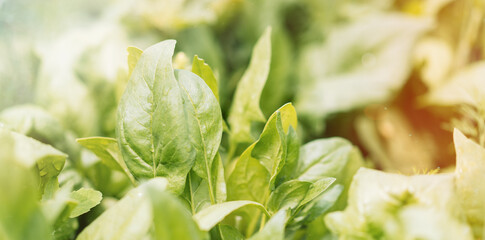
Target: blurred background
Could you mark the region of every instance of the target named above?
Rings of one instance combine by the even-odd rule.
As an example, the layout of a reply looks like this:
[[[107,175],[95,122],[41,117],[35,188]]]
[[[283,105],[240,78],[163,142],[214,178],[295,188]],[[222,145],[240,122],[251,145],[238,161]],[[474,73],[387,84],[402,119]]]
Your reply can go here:
[[[175,66],[182,69],[189,65],[195,53],[203,59],[215,70],[220,86],[220,96],[223,114],[227,116],[235,88],[249,62],[252,47],[268,25],[272,27],[272,54],[271,69],[260,103],[266,117],[286,102],[293,102],[299,115],[300,126],[299,133],[303,142],[322,137],[343,136],[359,146],[372,166],[388,171],[409,174],[428,171],[440,167],[442,172],[453,166],[455,160],[451,130],[456,127],[485,147],[485,1],[479,0],[171,0],[0,0],[0,121],[17,131],[53,145],[75,158],[87,161],[74,138],[91,136],[114,136],[116,106],[128,79],[127,47],[134,46],[143,49],[165,39],[177,39]],[[92,173],[93,182],[102,181],[100,173]],[[106,191],[117,191],[113,186],[107,186]]]

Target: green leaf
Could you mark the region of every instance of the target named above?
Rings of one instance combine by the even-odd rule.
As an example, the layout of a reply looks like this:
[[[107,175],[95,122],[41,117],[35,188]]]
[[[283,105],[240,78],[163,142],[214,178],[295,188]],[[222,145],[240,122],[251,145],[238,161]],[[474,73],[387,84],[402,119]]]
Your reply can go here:
[[[269,214],[263,205],[259,203],[252,201],[246,201],[242,200],[240,201],[231,201],[213,205],[204,209],[193,216],[194,220],[196,221],[198,225],[201,230],[208,231],[215,226],[227,216],[234,211],[246,206],[255,206],[261,209],[265,214],[269,216]]]
[[[270,213],[275,213],[281,209],[293,209],[297,207],[302,201],[310,188],[311,184],[310,182],[306,182],[297,180],[292,180],[282,184],[272,192],[269,198],[267,206]]]
[[[226,201],[227,197],[227,192],[225,179],[224,172],[224,167],[220,154],[217,154],[214,161],[213,162],[212,171],[212,175],[213,179],[212,182],[214,185],[214,194],[216,202],[217,203],[221,203]]]
[[[235,93],[228,119],[229,124],[231,128],[231,143],[236,144],[240,142],[252,142],[253,139],[250,133],[251,122],[255,121],[264,122],[265,118],[260,108],[260,97],[270,69],[271,49],[271,28],[267,28],[263,35],[258,41],[254,47],[251,60],[248,68],[239,82]]]
[[[288,149],[287,145],[286,136],[289,130],[290,126],[295,130],[297,126],[297,119],[296,112],[291,103],[287,103],[271,115],[262,132],[251,153],[251,156],[260,161],[261,164],[267,169],[271,176],[270,187],[272,187],[276,178],[276,177],[286,162],[286,157]]]
[[[222,133],[222,120],[220,108],[214,95],[201,78],[190,72],[182,70],[172,70],[172,57],[175,46],[175,40],[167,40],[150,47],[144,51],[134,70],[118,107],[118,119],[117,130],[118,142],[126,164],[136,179],[150,178],[158,176],[166,177],[169,182],[169,188],[174,192],[180,194],[183,190],[187,173],[192,167],[199,176],[210,181],[210,167],[218,149]]]
[[[269,189],[270,174],[260,162],[251,156],[251,151],[253,150],[254,144],[245,150],[237,161],[234,169],[230,175],[227,182],[227,194],[228,200],[249,200],[264,203],[265,194]]]
[[[44,194],[45,199],[53,196],[54,191],[57,189],[58,185],[57,177],[64,166],[67,155],[49,145],[44,144],[36,140],[18,133],[10,131],[0,127],[0,136],[11,138],[14,142],[14,150],[13,148],[14,159],[24,166],[31,168],[35,167],[38,171],[38,175],[40,178],[40,184],[41,194]]]
[[[295,110],[291,104],[286,104],[275,112],[268,120],[258,141],[246,149],[237,161],[233,170],[229,177],[227,184],[228,200],[249,200],[265,204],[273,186],[277,175],[284,165],[287,156],[286,135],[291,129],[296,128],[297,121]],[[241,211],[238,211],[238,215],[242,215],[243,219],[241,225],[248,228],[246,235],[252,234],[252,228],[254,228],[260,214],[252,209],[245,209]]]
[[[75,239],[76,233],[77,228],[78,230],[79,224],[77,220],[78,219],[70,218],[69,219],[61,224],[54,232],[54,239],[59,240],[71,239]]]
[[[363,160],[357,149],[347,140],[340,138],[330,138],[324,139],[315,140],[304,145],[300,150],[300,155],[298,167],[295,171],[295,177],[300,180],[305,181],[313,181],[321,179],[323,177],[332,177],[336,178],[338,183],[350,184],[353,175],[363,164]]]
[[[185,207],[185,206],[181,204],[179,199],[167,192],[160,191],[157,189],[149,189],[149,193],[153,211],[155,234],[154,239],[166,240],[177,239],[203,239],[203,233],[199,230],[190,213]]]
[[[17,105],[3,110],[0,114],[0,122],[4,123],[6,128],[13,131],[33,138],[50,145],[72,155],[78,153],[70,143],[70,139],[67,139],[65,131],[60,122],[49,113],[39,106],[26,104],[28,105]]]
[[[300,150],[299,160],[296,169],[293,173],[293,177],[299,180],[313,182],[330,177],[336,179],[334,184],[340,184],[344,189],[335,189],[333,193],[329,196],[324,194],[314,200],[314,202],[309,204],[301,210],[302,214],[307,213],[312,215],[309,216],[303,215],[303,220],[301,214],[297,214],[294,219],[294,224],[308,222],[316,218],[329,209],[326,209],[331,206],[333,210],[337,210],[342,209],[346,206],[349,189],[353,177],[357,170],[364,165],[363,159],[358,149],[352,145],[349,141],[341,138],[329,138],[327,139],[321,139],[312,141],[302,146]],[[322,219],[315,219],[321,223],[318,227],[326,228]],[[336,201],[332,197],[337,197]],[[315,209],[311,210],[314,205]]]
[[[254,144],[245,150],[237,161],[234,168],[227,181],[227,200],[248,200],[261,203],[264,203],[269,194],[269,190],[270,174],[263,165],[256,159],[251,156],[251,152],[254,146]],[[256,223],[250,223],[259,219],[260,213],[255,209],[248,209],[239,210],[237,214],[238,215],[242,216],[241,225],[245,228],[251,224],[253,225]]]
[[[23,239],[27,240],[44,239],[49,239],[51,231],[51,227],[48,220],[42,212],[39,205],[39,195],[40,193],[38,177],[29,167],[25,167],[20,161],[16,159],[18,155],[17,148],[30,147],[22,141],[18,141],[11,133],[0,129],[0,187],[1,191],[0,198],[0,239]]]
[[[294,177],[299,180],[312,182],[327,177],[332,177],[336,179],[335,184],[341,184],[344,186],[344,190],[336,204],[336,209],[341,209],[346,206],[347,200],[348,190],[354,175],[360,167],[364,166],[364,162],[358,149],[352,145],[349,141],[341,138],[330,138],[326,139],[315,140],[304,145],[300,150],[300,156],[297,168],[294,172]]]
[[[186,95],[189,101],[190,102],[185,102],[185,106],[191,110],[194,115],[193,130],[190,134],[191,140],[195,142],[193,147],[196,151],[196,158],[193,170],[201,177],[209,181],[209,187],[212,188],[211,177],[211,167],[220,145],[222,134],[222,114],[218,103],[208,86],[197,76],[191,72],[180,70],[176,70],[176,76],[179,81],[180,87]]]
[[[271,218],[261,231],[252,236],[249,240],[264,240],[266,239],[283,240],[285,236],[285,227],[287,219],[287,212],[286,210],[282,210],[278,212],[273,216]]]
[[[207,181],[203,179],[198,176],[192,171],[188,173],[184,196],[184,197],[190,205],[193,214],[194,214],[207,207],[211,205],[211,199]]]
[[[78,189],[80,190],[75,191],[70,194],[70,197],[78,202],[78,203],[75,207],[70,214],[70,218],[74,218],[87,212],[92,208],[99,204],[101,201],[102,197],[102,193],[93,189],[84,188]]]
[[[309,223],[319,217],[323,214],[330,210],[330,208],[334,206],[337,201],[342,193],[344,189],[343,185],[338,184],[332,186],[327,190],[319,197],[317,197],[313,203],[310,203],[303,207],[303,209],[294,217],[295,223]]]
[[[314,183],[296,180],[291,180],[284,183],[279,186],[276,190],[272,192],[269,198],[267,206],[270,213],[275,213],[282,209],[294,209],[301,206],[305,205],[319,196],[336,180],[333,178],[324,178],[319,180]]]
[[[153,221],[152,209],[148,190],[155,188],[159,191],[164,191],[168,184],[168,180],[161,178],[155,178],[147,181],[129,192],[119,201],[108,209],[81,232],[77,238],[77,240],[82,240],[87,239],[92,240],[115,239],[123,240],[136,239],[143,239],[148,233]]]
[[[455,181],[456,185],[456,194],[461,204],[461,208],[474,231],[476,237],[482,237],[485,221],[485,208],[484,204],[485,198],[485,187],[483,183],[485,179],[484,173],[485,169],[485,149],[473,141],[466,138],[458,129],[454,129],[454,141],[456,152],[456,168],[455,173],[456,177]]]
[[[193,60],[192,67],[191,71],[201,77],[209,87],[215,96],[218,101],[219,101],[219,94],[218,83],[211,68],[208,64],[204,62],[204,60],[195,55]]]
[[[243,235],[235,228],[230,225],[221,224],[216,227],[218,228],[215,234],[217,234],[216,237],[213,237],[210,239],[218,239],[217,236],[218,238],[222,240],[243,240],[245,239]]]
[[[114,170],[117,170],[125,173],[132,183],[135,184],[135,180],[133,176],[130,172],[123,160],[122,155],[119,149],[117,139],[102,137],[91,137],[87,138],[80,138],[75,140],[84,147],[88,149],[98,156],[103,164]]]
[[[131,46],[127,48],[128,56],[128,63],[129,71],[129,75],[130,77],[132,73],[143,52],[141,49]]]
[[[224,177],[224,170],[221,159],[219,154],[217,154],[213,162],[211,178],[212,177],[213,188],[212,186],[214,200],[211,198],[210,191],[208,181],[197,176],[193,171],[189,172],[187,178],[187,182],[185,190],[185,198],[189,203],[191,207],[192,213],[194,214],[207,207],[214,203],[220,203],[226,201],[226,187]]]
[[[280,171],[277,177],[276,182],[277,186],[286,181],[288,181],[294,178],[295,170],[297,169],[300,149],[300,142],[295,129],[292,127],[288,129],[288,133],[286,137],[286,157],[285,162]]]
[[[316,198],[322,194],[328,187],[334,183],[336,179],[334,178],[328,177],[330,178],[323,178],[313,183],[312,184],[308,190],[304,198],[301,202],[300,205],[304,205],[308,203]]]
[[[58,191],[56,191],[53,197],[49,199],[42,201],[42,211],[48,222],[49,222],[53,229],[54,235],[57,237],[54,239],[65,239],[74,238],[78,227],[78,220],[69,217],[74,208],[78,205],[79,202],[71,198],[70,196],[73,186],[72,182],[68,182],[60,187]],[[66,238],[61,238],[64,236]]]

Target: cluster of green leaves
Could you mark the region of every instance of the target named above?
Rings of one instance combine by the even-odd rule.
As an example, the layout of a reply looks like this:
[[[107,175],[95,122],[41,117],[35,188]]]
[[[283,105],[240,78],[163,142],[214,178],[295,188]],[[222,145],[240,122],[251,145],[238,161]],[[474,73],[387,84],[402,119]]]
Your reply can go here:
[[[339,0],[203,0],[191,1],[73,0],[65,3],[53,0],[17,0],[0,2],[0,48],[6,57],[0,60],[0,190],[0,239],[404,239],[475,239],[484,237],[484,141],[484,74],[483,1],[412,1],[390,0],[369,1]],[[456,130],[454,135],[457,157],[455,173],[408,176],[361,168],[364,164],[358,149],[342,138],[317,139],[300,146],[300,137],[306,141],[321,137],[328,122],[327,135],[358,137],[369,158],[382,170],[406,173],[446,165],[437,162],[448,146],[428,140],[428,128],[413,129],[412,122],[426,122],[420,114],[445,108],[444,114],[447,119],[451,108],[464,104],[460,120],[453,122],[469,139]],[[129,43],[143,47],[167,38],[178,39],[165,41],[145,49],[128,48],[128,65],[123,50]],[[374,113],[373,103],[382,103],[384,107]],[[350,120],[346,114],[357,114],[357,121]],[[424,106],[426,110],[408,111]]]
[[[320,229],[312,230],[311,224],[322,223],[325,213],[345,207],[347,189],[353,174],[364,164],[360,152],[347,141],[339,138],[317,140],[301,146],[297,133],[297,115],[292,103],[287,103],[274,112],[267,120],[259,107],[259,100],[269,72],[271,55],[271,31],[269,27],[254,47],[252,59],[238,86],[227,122],[223,119],[219,102],[218,83],[211,67],[195,55],[191,70],[174,69],[172,61],[176,42],[168,39],[143,50],[129,47],[128,66],[131,75],[117,109],[116,138],[102,137],[81,138],[76,141],[101,161],[89,164],[83,163],[90,153],[71,146],[62,146],[68,136],[55,125],[56,121],[43,111],[33,106],[9,109],[1,114],[2,124],[0,137],[5,156],[1,158],[6,167],[1,169],[18,168],[25,172],[4,183],[9,197],[0,199],[6,208],[2,214],[0,233],[6,239],[33,239],[39,236],[46,239],[212,239],[298,239],[305,235],[330,234]],[[98,189],[100,181],[112,181],[115,174],[121,174],[122,188]],[[32,204],[28,213],[16,214],[13,210],[21,197]],[[73,155],[69,156],[50,146],[25,135],[30,136],[59,147]],[[16,185],[28,180],[30,188],[18,192]],[[258,137],[255,122],[266,122]],[[107,194],[96,211],[83,215],[101,202],[103,192]],[[88,221],[84,229],[79,228],[80,221]],[[6,221],[12,217],[24,218],[18,221]],[[16,229],[8,226],[17,222]],[[221,143],[226,138],[227,148]],[[25,231],[33,226],[36,231]],[[1,174],[8,179],[9,174]]]
[[[204,239],[210,237],[214,239],[265,239],[269,236],[273,239],[284,239],[329,210],[336,203],[344,185],[335,185],[333,191],[326,191],[335,181],[334,175],[343,176],[352,164],[354,172],[362,164],[362,160],[351,144],[339,139],[315,143],[311,153],[299,155],[300,144],[296,134],[297,122],[296,112],[291,103],[284,105],[269,117],[258,139],[254,141],[251,131],[251,123],[266,120],[259,107],[260,95],[268,74],[271,54],[270,29],[268,29],[255,46],[252,59],[238,86],[228,120],[229,126],[225,125],[218,100],[218,85],[210,67],[196,56],[191,71],[173,68],[172,59],[175,47],[175,40],[167,40],[147,48],[142,54],[130,54],[129,61],[134,67],[118,108],[117,139],[95,137],[79,139],[79,143],[91,150],[112,167],[125,172],[135,185],[142,184],[133,191],[150,196],[153,212],[139,204],[135,209],[123,207],[137,194],[131,192],[87,227],[80,235],[78,239],[112,239],[115,235],[125,239],[150,237],[158,239]],[[112,231],[106,224],[112,224],[113,218],[125,219],[121,226],[136,221],[139,225],[137,231],[121,233]],[[150,190],[145,182],[163,177],[163,186],[158,191]],[[221,156],[220,149],[224,128],[228,136],[230,149]],[[251,143],[238,157],[233,158],[238,146]],[[324,159],[335,152],[343,155]],[[350,172],[344,179],[349,179],[354,173]],[[313,156],[319,149],[321,154]]]

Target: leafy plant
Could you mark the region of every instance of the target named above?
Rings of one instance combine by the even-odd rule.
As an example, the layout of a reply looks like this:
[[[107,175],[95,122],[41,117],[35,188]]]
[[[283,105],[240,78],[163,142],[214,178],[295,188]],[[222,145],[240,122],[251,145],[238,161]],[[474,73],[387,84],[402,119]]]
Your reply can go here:
[[[236,160],[231,159],[234,152],[219,153],[223,127],[223,121],[217,97],[217,82],[209,66],[195,56],[192,71],[173,69],[172,63],[175,41],[167,40],[144,50],[134,68],[118,108],[117,139],[95,137],[78,139],[79,143],[91,150],[110,168],[124,172],[133,182],[140,194],[152,196],[138,202],[152,200],[153,212],[144,208],[128,209],[121,208],[136,194],[130,193],[114,206],[120,211],[110,210],[83,231],[80,236],[91,239],[112,238],[111,227],[103,231],[103,222],[116,216],[114,212],[122,211],[134,218],[143,218],[136,222],[147,225],[124,235],[128,237],[160,237],[164,239],[186,233],[181,229],[176,233],[177,225],[163,231],[168,223],[165,217],[188,214],[187,224],[195,226],[194,234],[186,237],[196,239],[210,232],[211,237],[224,239],[234,235],[262,239],[275,233],[280,240],[284,238],[286,225],[303,225],[302,211],[316,218],[324,212],[318,206],[318,202],[328,188],[335,180],[326,169],[313,167],[314,163],[306,166],[299,157],[299,141],[296,134],[297,122],[296,112],[291,103],[285,105],[270,116],[259,138],[246,149]],[[252,61],[236,93],[229,123],[230,144],[235,152],[235,145],[251,141],[251,124],[253,120],[261,121],[262,117],[246,119],[247,109],[258,108],[258,99],[250,96],[261,93],[268,70],[259,70],[261,65],[269,67],[270,32],[269,28],[254,49]],[[160,177],[165,181],[161,195],[160,191],[145,192],[145,181]],[[173,213],[157,210],[165,198],[174,205]],[[323,154],[332,150],[324,148],[331,142],[320,144]],[[350,143],[342,142],[339,146],[350,147]],[[350,155],[343,155],[342,161],[346,162]],[[345,168],[339,168],[338,172],[343,172]]]
[[[347,1],[291,0],[117,1],[96,1],[42,2],[19,0],[0,2],[0,48],[5,56],[0,62],[0,239],[205,239],[483,239],[485,232],[484,186],[485,150],[483,84],[484,28],[480,21],[485,15],[482,1]],[[142,48],[127,47],[129,42]]]

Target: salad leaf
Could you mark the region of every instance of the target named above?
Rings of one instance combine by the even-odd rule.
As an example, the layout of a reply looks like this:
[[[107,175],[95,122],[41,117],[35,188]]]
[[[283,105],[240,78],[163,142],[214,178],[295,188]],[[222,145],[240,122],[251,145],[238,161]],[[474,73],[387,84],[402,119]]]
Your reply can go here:
[[[196,74],[203,79],[210,88],[218,101],[219,101],[219,92],[217,79],[216,79],[212,70],[208,64],[204,62],[204,60],[195,55],[193,61],[192,65],[192,69],[191,71]]]
[[[360,153],[351,143],[344,139],[338,138],[330,138],[326,139],[321,139],[312,141],[302,146],[300,150],[300,156],[296,170],[293,173],[293,177],[302,181],[316,181],[324,177],[332,177],[336,179],[335,184],[342,184],[345,188],[344,192],[339,199],[339,206],[341,207],[345,206],[347,196],[347,192],[354,175],[360,167],[364,166],[364,162]]]
[[[193,216],[194,220],[196,221],[199,226],[201,230],[205,230],[207,231],[214,227],[218,223],[231,213],[236,210],[246,206],[255,206],[261,209],[266,215],[270,215],[262,204],[257,203],[257,202],[241,200],[242,201],[230,201],[214,205],[204,209]]]
[[[129,47],[127,48],[128,56],[128,63],[129,71],[129,75],[130,77],[134,69],[142,54],[143,54],[143,50],[140,49],[135,47]]]
[[[98,137],[90,137],[88,138],[82,138],[75,140],[80,144],[86,148],[90,150],[100,158],[101,162],[110,168],[125,173],[132,183],[135,184],[135,180],[133,176],[130,172],[123,160],[121,152],[119,149],[117,140],[112,138]]]
[[[136,179],[149,178],[159,176],[167,177],[170,189],[177,193],[182,192],[187,174],[192,167],[197,174],[203,178],[210,179],[210,167],[218,148],[222,133],[222,125],[220,109],[214,96],[209,88],[198,76],[187,71],[172,69],[172,57],[176,41],[167,40],[153,46],[144,51],[134,70],[118,107],[118,120],[117,131],[118,141],[125,163]]]
[[[228,196],[228,200],[249,200],[265,204],[274,186],[277,175],[284,165],[286,160],[287,150],[286,134],[290,131],[289,129],[296,128],[296,114],[291,104],[286,104],[272,114],[265,126],[258,141],[254,143],[245,150],[235,164],[234,170],[230,174],[227,182]],[[246,209],[243,211],[238,211],[238,214],[245,216],[241,224],[246,227],[252,224],[246,235],[252,235],[251,230],[259,217],[259,213],[254,211],[254,209]]]
[[[218,235],[222,240],[243,240],[245,239],[243,235],[235,228],[229,225],[221,224],[217,227],[219,228]],[[217,237],[213,237],[216,239],[217,239]]]
[[[95,240],[100,239],[142,239],[148,234],[153,218],[149,194],[150,188],[155,188],[159,191],[163,191],[167,188],[168,182],[166,179],[160,178],[155,178],[149,180],[143,184],[127,193],[121,200],[107,210],[80,233],[76,240],[91,239]]]
[[[264,197],[264,195],[269,186],[270,175],[264,166],[256,159],[251,156],[251,152],[254,147],[254,144],[245,150],[237,161],[234,169],[230,175],[227,182],[227,190],[228,200],[238,200],[242,199],[260,202]]]
[[[0,122],[4,123],[9,130],[20,133],[56,147],[64,151],[73,151],[72,147],[68,145],[66,137],[65,129],[61,125],[59,121],[41,107],[34,105],[27,104],[25,105],[17,105],[17,106],[5,109],[0,114]]]
[[[296,130],[297,126],[297,119],[296,112],[291,103],[287,103],[270,116],[262,132],[251,153],[252,157],[256,159],[267,169],[271,176],[270,183],[271,187],[274,183],[277,176],[285,164],[288,150],[286,138],[290,127]]]
[[[28,168],[36,168],[38,173],[40,188],[41,189],[40,193],[44,195],[45,198],[49,198],[53,196],[54,191],[58,188],[58,182],[57,177],[64,166],[67,156],[63,153],[49,145],[44,144],[36,140],[15,132],[10,131],[0,127],[0,136],[4,137],[7,136],[15,142],[12,154],[17,162]]]
[[[283,210],[281,210],[272,216],[271,218],[261,231],[260,231],[251,237],[250,240],[261,240],[268,239],[283,240],[284,238],[285,230],[285,226],[287,219],[287,211]]]
[[[251,142],[253,139],[250,133],[251,122],[255,121],[264,122],[265,118],[259,106],[260,97],[270,69],[271,49],[271,28],[268,28],[257,42],[253,50],[252,57],[248,68],[239,82],[235,93],[228,120],[231,130],[231,141],[234,145],[239,142]]]
[[[78,203],[72,210],[69,216],[72,218],[76,217],[87,212],[92,208],[99,204],[101,202],[102,196],[101,192],[92,189],[82,188],[76,191],[75,191],[70,194],[70,197],[78,202]]]
[[[25,147],[21,141],[18,141],[14,135],[4,130],[0,130],[0,187],[3,191],[0,195],[0,239],[24,239],[28,240],[32,239],[49,239],[51,231],[51,226],[49,225],[46,217],[41,210],[38,199],[40,193],[38,177],[32,171],[29,166],[25,166],[21,160],[16,158],[20,156],[16,149]]]
[[[324,178],[314,183],[295,180],[288,181],[282,184],[272,192],[268,200],[268,210],[270,213],[274,213],[282,209],[295,209],[308,203],[323,193],[335,180],[334,178]]]
[[[173,239],[204,239],[203,233],[199,230],[190,213],[180,202],[176,197],[167,192],[161,191],[155,188],[149,190],[150,197],[153,209],[155,233],[154,239],[168,240]]]

